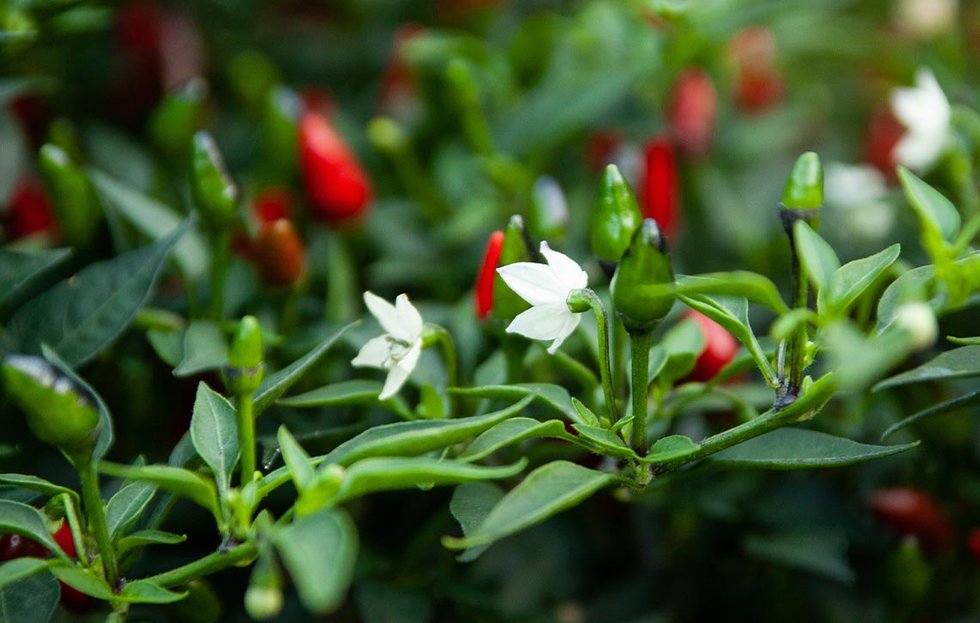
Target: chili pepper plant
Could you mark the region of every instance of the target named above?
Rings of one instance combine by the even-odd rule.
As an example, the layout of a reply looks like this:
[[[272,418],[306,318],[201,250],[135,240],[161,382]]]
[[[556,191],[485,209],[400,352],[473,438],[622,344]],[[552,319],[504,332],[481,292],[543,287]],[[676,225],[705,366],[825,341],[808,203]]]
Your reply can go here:
[[[233,620],[623,622],[733,620],[892,621],[971,620],[980,614],[980,486],[977,438],[980,362],[980,228],[977,10],[954,2],[681,2],[187,3],[24,0],[0,5],[1,102],[0,395],[0,620],[215,621]]]

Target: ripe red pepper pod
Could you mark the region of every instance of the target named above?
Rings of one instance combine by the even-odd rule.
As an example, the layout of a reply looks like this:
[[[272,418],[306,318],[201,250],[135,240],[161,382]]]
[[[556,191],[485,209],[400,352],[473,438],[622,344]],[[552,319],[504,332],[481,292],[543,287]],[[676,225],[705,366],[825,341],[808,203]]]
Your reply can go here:
[[[309,111],[302,116],[299,133],[301,168],[308,198],[315,214],[330,223],[340,223],[364,216],[371,199],[372,189],[368,178],[354,154],[322,113]]]
[[[291,219],[293,212],[293,199],[288,189],[281,187],[272,187],[262,191],[253,199],[253,213],[260,224],[271,223],[281,219]]]
[[[704,347],[698,357],[693,370],[688,376],[686,380],[701,382],[706,382],[716,377],[724,367],[734,359],[740,347],[739,342],[724,327],[705,315],[694,310],[689,310],[684,314],[697,323],[704,337]]]
[[[264,223],[252,244],[251,255],[263,282],[270,287],[291,287],[301,280],[305,273],[305,251],[304,246],[292,222],[287,219],[280,219],[270,223]]]
[[[493,303],[494,281],[504,239],[504,232],[496,229],[489,237],[483,259],[476,279],[474,298],[477,317],[483,321],[492,311]]]
[[[953,527],[947,515],[935,498],[927,492],[911,487],[895,486],[876,491],[869,502],[870,508],[880,520],[891,526],[903,535],[915,536],[927,550],[934,552],[948,548],[953,542]]]
[[[10,198],[5,216],[5,227],[9,238],[15,240],[38,234],[45,234],[57,239],[58,229],[53,207],[40,181],[33,178],[23,178],[17,183]]]
[[[760,113],[773,107],[782,100],[784,90],[782,77],[775,63],[776,49],[776,41],[771,30],[762,26],[749,26],[737,32],[730,40],[728,46],[728,53],[734,65],[733,96],[736,106],[745,113]]]
[[[873,114],[869,120],[865,134],[864,149],[864,157],[866,161],[877,169],[889,180],[896,181],[897,177],[896,169],[897,161],[894,155],[894,149],[905,133],[905,128],[889,109],[883,108]]]
[[[26,557],[39,558],[47,558],[51,555],[46,547],[29,538],[14,534],[0,535],[0,562]],[[88,610],[92,603],[92,598],[61,582],[61,604],[71,612],[80,613]],[[73,535],[67,521],[63,521],[58,530],[53,533],[53,538],[60,548],[72,559],[78,557]]]
[[[666,119],[674,139],[683,152],[690,157],[702,157],[709,151],[713,140],[717,114],[717,95],[712,79],[703,69],[689,69],[679,75],[671,91],[666,108]]]
[[[654,218],[668,237],[673,238],[679,226],[681,217],[678,169],[673,145],[668,136],[660,135],[652,138],[644,147],[644,173],[642,185],[642,209],[644,218]]]

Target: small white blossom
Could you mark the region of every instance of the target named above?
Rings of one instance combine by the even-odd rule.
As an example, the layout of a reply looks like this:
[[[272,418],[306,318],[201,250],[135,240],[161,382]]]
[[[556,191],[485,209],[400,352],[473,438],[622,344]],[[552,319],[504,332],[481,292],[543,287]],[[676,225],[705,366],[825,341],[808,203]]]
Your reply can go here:
[[[899,30],[912,36],[924,39],[928,39],[952,30],[957,25],[959,4],[958,0],[898,0],[896,7],[896,24]]]
[[[910,302],[902,305],[897,311],[893,322],[894,326],[906,332],[915,348],[919,350],[923,350],[933,345],[938,335],[937,320],[934,313],[928,304],[920,302]]]
[[[916,87],[896,88],[891,93],[891,105],[894,115],[906,128],[906,132],[894,149],[893,155],[899,164],[921,173],[927,171],[938,159],[945,145],[950,131],[951,109],[948,101],[930,69],[922,68],[916,73]]]
[[[406,294],[400,294],[393,305],[367,290],[363,296],[366,305],[371,313],[378,321],[385,333],[368,341],[351,363],[357,367],[372,367],[387,370],[388,374],[378,399],[384,400],[393,396],[397,393],[416,366],[422,351],[423,322],[418,310],[410,303]]]
[[[852,165],[836,162],[827,164],[825,175],[825,197],[827,206],[841,210],[847,222],[847,230],[869,240],[881,239],[891,228],[894,220],[893,208],[886,200],[888,192],[885,178],[876,168],[866,165]]]
[[[533,306],[514,318],[505,331],[509,333],[517,333],[534,340],[553,340],[547,351],[553,354],[561,344],[576,328],[580,320],[580,315],[571,311],[566,302],[571,291],[586,288],[588,276],[574,260],[559,252],[551,250],[547,242],[541,241],[540,250],[548,265],[531,262],[521,262],[503,266],[496,270],[508,287]]]

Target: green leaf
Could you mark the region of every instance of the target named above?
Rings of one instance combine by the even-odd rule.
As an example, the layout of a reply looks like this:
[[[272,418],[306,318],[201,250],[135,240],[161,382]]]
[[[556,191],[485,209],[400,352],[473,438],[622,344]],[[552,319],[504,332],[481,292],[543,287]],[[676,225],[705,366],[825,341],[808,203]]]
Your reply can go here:
[[[147,482],[157,485],[161,489],[187,499],[212,512],[220,523],[221,517],[218,505],[217,491],[213,482],[192,471],[167,465],[160,465],[130,466],[102,461],[98,466],[99,471],[109,475]]]
[[[111,538],[117,538],[126,531],[136,522],[155,494],[157,489],[155,485],[145,482],[133,482],[125,485],[111,497],[106,506],[106,518],[108,530]]]
[[[575,397],[571,397],[571,404],[579,416],[587,425],[598,426],[600,422],[598,418],[593,411]]]
[[[89,173],[95,189],[103,201],[103,205],[119,214],[142,234],[154,240],[162,239],[180,225],[182,218],[180,213],[99,170],[91,169]],[[196,281],[205,276],[207,268],[210,264],[210,255],[203,236],[193,228],[174,248],[174,258],[182,273],[191,281]]]
[[[609,429],[581,424],[573,424],[573,428],[578,432],[579,439],[594,447],[593,450],[600,454],[606,454],[622,458],[636,459],[636,453],[626,445],[621,437]]]
[[[355,323],[351,323],[344,327],[320,344],[315,347],[305,355],[288,366],[269,376],[263,381],[255,396],[254,411],[257,416],[281,397],[309,370],[319,362],[326,353]]]
[[[640,459],[645,462],[653,462],[672,461],[690,454],[698,450],[700,446],[688,437],[683,435],[670,435],[657,440],[650,448],[646,456]]]
[[[841,582],[849,583],[854,580],[854,573],[847,560],[847,543],[843,534],[835,532],[806,531],[808,532],[788,532],[758,536],[750,536],[743,542],[747,553],[776,563],[819,574]]]
[[[916,447],[919,442],[892,446],[869,445],[811,430],[795,428],[781,428],[753,438],[712,455],[709,460],[726,466],[781,470],[844,466],[901,453]]]
[[[534,396],[527,396],[518,402],[504,409],[483,416],[446,420],[421,420],[393,423],[372,428],[341,444],[322,459],[322,463],[346,466],[362,458],[381,456],[412,456],[443,448],[478,435],[491,427],[521,412],[532,400]]]
[[[276,527],[270,534],[271,539],[294,582],[301,601],[308,610],[320,614],[333,611],[343,603],[352,578],[358,550],[358,538],[356,528],[346,513],[338,509],[326,509],[299,519],[284,527]]]
[[[84,390],[95,404],[99,413],[99,420],[100,432],[93,453],[94,460],[100,460],[107,453],[113,442],[114,436],[114,427],[111,415],[103,399],[90,385],[74,372],[68,364],[61,358],[59,353],[52,350],[47,344],[43,344],[41,348],[43,356],[63,374]]]
[[[484,458],[502,448],[528,439],[545,437],[568,438],[563,422],[559,420],[549,420],[542,422],[531,418],[521,417],[514,417],[500,423],[485,431],[473,440],[457,458],[466,461],[476,461]]]
[[[338,503],[374,492],[446,485],[485,480],[492,480],[512,477],[522,471],[528,462],[524,457],[516,463],[499,467],[486,467],[465,462],[421,457],[399,458],[385,458],[365,458],[347,469],[334,502]]]
[[[771,383],[776,379],[776,374],[752,329],[749,319],[749,311],[748,300],[743,297],[716,297],[698,296],[692,297],[682,296],[681,300],[690,307],[702,313],[721,325],[739,341],[752,356],[766,380]]]
[[[712,295],[731,297],[743,297],[750,301],[763,305],[779,313],[790,311],[771,280],[759,274],[746,271],[732,271],[730,272],[709,273],[693,276],[682,275],[677,277],[675,284],[664,286],[679,296]]]
[[[830,283],[831,277],[840,267],[840,262],[832,247],[803,220],[798,220],[794,225],[793,233],[797,251],[803,268],[818,292]]]
[[[285,406],[306,408],[327,407],[376,403],[383,386],[379,381],[357,379],[332,384],[309,391],[299,395],[279,400],[277,404]]]
[[[189,326],[184,334],[181,362],[173,371],[174,375],[180,377],[192,376],[208,370],[220,369],[227,364],[228,345],[217,323],[207,320],[195,320]]]
[[[127,536],[119,540],[117,544],[117,552],[119,555],[136,548],[144,547],[150,545],[167,545],[178,544],[186,541],[186,535],[182,535],[156,530],[142,530]]]
[[[970,405],[980,403],[980,390],[978,390],[967,394],[938,404],[918,412],[892,425],[882,433],[881,439],[883,440],[892,434],[922,420],[936,416],[958,411],[960,409]]]
[[[93,264],[20,307],[6,328],[2,338],[8,352],[40,353],[42,344],[49,344],[72,368],[81,365],[97,354],[122,333],[148,298],[162,270],[169,252],[187,229],[187,221],[179,229],[160,241],[105,261]]]
[[[0,306],[15,298],[34,282],[54,268],[64,262],[71,254],[71,249],[42,250],[29,252],[7,248],[1,248],[0,253]]]
[[[77,503],[79,500],[79,496],[74,490],[52,483],[37,476],[13,473],[0,474],[0,484],[11,485],[39,492],[49,497],[53,497],[60,494],[67,494],[73,498]]]
[[[211,389],[202,381],[198,386],[190,428],[191,437],[195,448],[203,460],[212,470],[220,490],[226,489],[230,484],[231,475],[239,456],[239,443],[235,408],[221,395]]]
[[[298,491],[304,491],[314,479],[315,472],[309,456],[289,432],[285,425],[279,427],[278,435],[279,447],[286,465]]]
[[[907,200],[918,216],[924,229],[931,229],[938,233],[943,239],[950,241],[955,238],[959,230],[961,222],[960,216],[954,205],[943,195],[912,173],[903,167],[898,167],[898,173]]]
[[[843,314],[847,312],[854,303],[888,268],[898,257],[900,253],[900,244],[895,244],[874,255],[847,263],[834,272],[827,288],[820,290],[818,297],[818,309],[819,313]]]
[[[668,330],[659,344],[655,345],[654,350],[663,352],[663,363],[657,371],[657,379],[666,386],[690,373],[694,367],[698,357],[705,347],[705,336],[694,319],[685,318]],[[661,355],[653,355],[651,359],[658,359]]]
[[[4,588],[9,585],[47,569],[52,564],[50,560],[29,557],[10,560],[0,564],[0,588]]]
[[[450,504],[450,512],[459,523],[464,535],[468,537],[484,521],[486,517],[504,496],[504,491],[495,484],[487,482],[475,482],[461,485],[455,489]],[[474,560],[488,548],[488,544],[464,550],[457,558],[460,562],[469,562]]]
[[[0,500],[0,534],[16,534],[30,538],[43,545],[59,558],[67,563],[70,559],[61,549],[54,540],[49,532],[45,518],[39,511],[31,506],[18,502],[7,500]]]
[[[941,353],[929,362],[880,382],[874,386],[873,391],[879,391],[883,389],[916,382],[946,380],[960,378],[968,378],[980,375],[980,346],[964,346]]]
[[[0,623],[46,623],[52,616],[58,604],[60,589],[58,582],[51,573],[40,573],[27,577],[0,589]]]
[[[513,399],[531,395],[538,401],[552,408],[562,414],[571,422],[586,423],[571,404],[571,397],[568,391],[560,385],[541,383],[522,383],[509,385],[489,385],[465,388],[457,387],[449,388],[449,393],[456,396],[487,398],[498,400]]]
[[[171,591],[159,585],[147,580],[137,580],[126,583],[116,598],[120,601],[134,603],[165,604],[182,600],[187,596],[187,592],[177,592]]]
[[[172,368],[176,368],[181,362],[183,358],[183,343],[184,339],[182,331],[172,330],[149,329],[146,333],[147,339],[155,352],[161,360]]]
[[[443,544],[450,549],[465,549],[490,543],[529,527],[580,503],[601,489],[611,484],[616,480],[613,475],[593,470],[565,461],[555,461],[537,468],[512,490],[507,493],[472,533],[463,538],[443,537]]]
[[[96,575],[94,571],[76,567],[69,567],[55,566],[50,569],[57,579],[82,593],[101,600],[108,601],[114,597],[113,591],[107,582],[100,576]]]

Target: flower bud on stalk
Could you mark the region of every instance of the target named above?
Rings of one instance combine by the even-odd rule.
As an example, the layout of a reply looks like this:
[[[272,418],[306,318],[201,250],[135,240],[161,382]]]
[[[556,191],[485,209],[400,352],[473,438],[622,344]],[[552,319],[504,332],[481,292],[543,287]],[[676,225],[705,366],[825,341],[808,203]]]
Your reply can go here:
[[[529,239],[525,230],[523,219],[518,215],[513,215],[504,232],[497,266],[504,266],[517,263],[537,260],[536,254],[529,253]],[[496,274],[493,281],[492,300],[492,309],[494,318],[503,323],[508,323],[522,312],[528,309],[529,305],[508,286],[500,275]]]
[[[642,218],[636,199],[629,185],[615,165],[608,165],[603,173],[591,222],[591,241],[593,253],[598,259],[608,262],[618,262],[626,251],[634,234],[640,226]]]
[[[197,205],[207,222],[215,228],[224,227],[236,217],[239,195],[237,187],[228,174],[221,154],[211,135],[203,130],[194,135],[192,143],[192,189]]]
[[[50,143],[42,146],[39,155],[39,168],[48,189],[64,241],[71,246],[86,247],[92,240],[100,223],[101,213],[91,183],[85,171],[73,162],[65,151],[59,147]]]
[[[6,392],[26,413],[28,426],[37,438],[62,450],[71,458],[87,460],[94,448],[101,429],[99,414],[92,402],[75,383],[43,359],[34,356],[20,355],[8,355],[4,360],[2,371]]]
[[[331,223],[341,223],[363,216],[370,202],[372,193],[370,182],[354,154],[321,112],[307,112],[302,117],[299,131],[301,167],[307,193],[315,214]]]
[[[254,316],[244,316],[240,322],[228,353],[228,363],[230,370],[228,371],[229,383],[236,395],[252,393],[257,390],[264,376],[263,353],[263,342],[260,324]]]
[[[634,235],[628,249],[620,261],[611,285],[613,305],[630,333],[649,333],[670,310],[675,296],[664,292],[664,287],[673,282],[674,278],[667,247],[667,241],[656,221],[648,218],[644,220]]]
[[[276,616],[282,609],[283,605],[282,582],[275,558],[271,551],[271,546],[267,545],[259,556],[253,569],[248,587],[245,594],[245,607],[250,617],[260,621],[264,621]]]
[[[495,278],[504,239],[504,233],[501,229],[491,233],[477,277],[474,296],[476,315],[481,320],[485,320],[493,309],[494,287]]]
[[[267,286],[287,288],[293,286],[303,279],[305,272],[305,252],[303,243],[291,221],[287,219],[279,219],[271,223],[263,223],[259,233],[251,245],[251,258],[255,264],[263,281]]]
[[[798,220],[804,220],[816,230],[819,225],[820,209],[823,203],[823,170],[819,156],[813,152],[806,152],[797,159],[791,172],[781,200],[780,209],[781,218],[786,232],[793,239],[793,224]]]
[[[674,148],[670,140],[664,136],[659,136],[649,140],[644,149],[644,170],[642,199],[644,218],[654,218],[669,238],[675,234],[680,222],[679,179]]]

